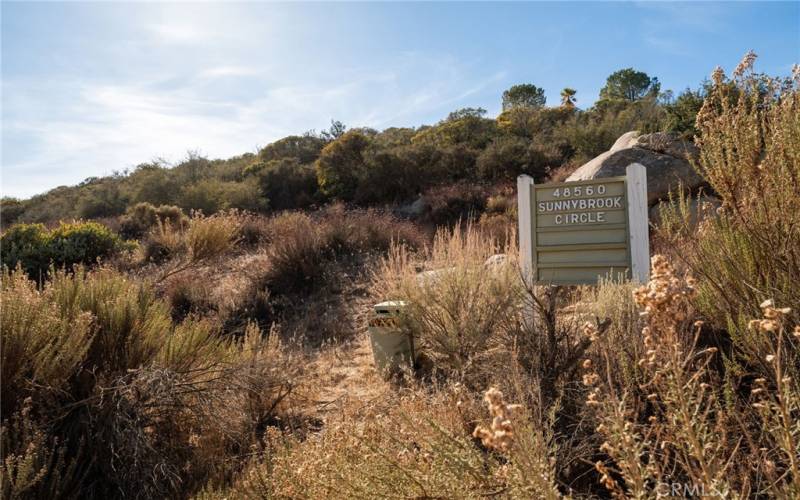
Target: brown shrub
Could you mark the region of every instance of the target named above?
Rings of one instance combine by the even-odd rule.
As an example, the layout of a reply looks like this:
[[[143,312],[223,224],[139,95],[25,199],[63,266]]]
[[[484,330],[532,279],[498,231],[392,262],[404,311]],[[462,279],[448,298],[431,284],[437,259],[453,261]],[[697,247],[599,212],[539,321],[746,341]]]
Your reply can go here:
[[[481,186],[467,183],[458,183],[446,186],[432,188],[423,193],[423,199],[429,209],[421,218],[422,222],[432,223],[436,226],[445,225],[451,225],[461,220],[466,221],[477,218],[484,209],[486,205],[487,192]]]
[[[439,230],[431,248],[420,256],[412,254],[403,245],[395,245],[373,276],[373,295],[378,300],[394,300],[407,302],[404,326],[415,337],[421,351],[433,360],[437,368],[457,378],[475,379],[470,383],[480,384],[491,370],[497,366],[497,355],[504,351],[498,347],[510,339],[505,335],[514,328],[522,302],[522,291],[515,259],[514,245],[493,240],[470,225],[463,234],[458,230]],[[487,258],[503,252],[507,257],[494,265],[485,265]],[[429,267],[427,272],[418,275],[418,265],[423,262]]]
[[[267,426],[294,422],[297,409],[308,405],[302,397],[303,361],[290,346],[280,344],[276,335],[265,336],[256,327],[249,327],[241,342],[222,339],[212,322],[191,320],[173,324],[166,306],[149,287],[108,270],[91,273],[58,274],[40,290],[19,271],[2,279],[3,412],[1,425],[3,461],[0,467],[4,497],[30,497],[77,496],[84,498],[106,498],[129,494],[147,497],[184,497],[205,483],[221,483],[241,467],[237,458],[259,444]]]
[[[696,295],[696,283],[692,278],[678,276],[664,256],[654,256],[651,282],[635,291],[634,296],[637,306],[642,309],[646,324],[641,330],[643,349],[637,352],[634,369],[619,374],[618,354],[608,347],[604,334],[587,324],[586,332],[602,353],[600,360],[586,359],[584,382],[591,390],[586,401],[599,420],[597,431],[605,441],[599,448],[611,461],[597,461],[596,468],[601,482],[612,495],[644,496],[652,491],[653,485],[679,483],[698,491],[724,496],[749,496],[757,492],[783,497],[800,491],[798,460],[800,430],[787,416],[800,409],[800,389],[792,377],[785,376],[793,352],[797,352],[797,344],[792,342],[787,322],[790,308],[776,308],[771,301],[761,304],[764,319],[751,321],[750,326],[764,337],[765,361],[769,367],[767,378],[756,379],[749,394],[735,392],[712,362],[719,356],[718,349],[698,347],[701,322],[696,320],[691,302]]]
[[[253,462],[233,489],[220,494],[236,498],[360,498],[364,497],[475,498],[500,494],[513,498],[557,498],[558,492],[554,483],[554,473],[546,438],[538,431],[524,411],[519,411],[513,420],[518,436],[504,453],[490,453],[479,445],[471,435],[476,420],[485,418],[477,397],[450,385],[434,395],[421,390],[385,398],[358,409],[349,409],[319,437],[302,442],[275,434],[270,436],[270,451]]]
[[[676,261],[687,267],[699,279],[697,305],[710,326],[730,336],[736,352],[734,358],[745,372],[755,368],[765,374],[769,369],[764,362],[760,335],[748,328],[748,321],[761,313],[758,305],[769,298],[780,304],[795,305],[800,303],[800,221],[800,84],[795,73],[794,79],[771,78],[752,72],[755,54],[749,53],[729,80],[719,68],[713,74],[713,85],[697,118],[698,140],[701,154],[697,169],[721,199],[722,205],[713,217],[706,217],[700,225],[693,224],[688,199],[682,199],[662,212],[661,238]],[[800,315],[796,307],[791,319],[800,322]]]
[[[270,219],[267,230],[269,246],[265,249],[270,261],[264,280],[273,295],[293,294],[314,289],[326,281],[334,262],[363,257],[376,252],[386,251],[394,240],[416,248],[424,243],[424,239],[420,232],[410,223],[399,220],[388,214],[370,210],[345,210],[340,206],[334,206],[320,213],[309,215],[298,212],[285,213]]]

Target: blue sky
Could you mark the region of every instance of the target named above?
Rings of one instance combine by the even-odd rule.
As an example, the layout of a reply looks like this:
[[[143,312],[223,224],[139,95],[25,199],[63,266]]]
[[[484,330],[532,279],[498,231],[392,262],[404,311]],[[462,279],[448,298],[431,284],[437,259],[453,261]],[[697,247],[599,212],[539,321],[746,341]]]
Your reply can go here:
[[[493,117],[499,110],[502,91],[515,83],[530,82],[545,88],[549,104],[557,104],[559,91],[566,85],[577,89],[578,106],[590,107],[610,72],[632,66],[659,78],[664,89],[695,87],[718,65],[730,71],[748,49],[759,53],[758,71],[787,76],[793,63],[800,62],[800,3],[401,3],[2,3],[2,195],[23,197],[159,158],[176,163],[191,149],[217,159],[252,151],[285,135],[326,128],[333,117],[350,126],[413,126],[434,123],[458,107],[484,107]]]

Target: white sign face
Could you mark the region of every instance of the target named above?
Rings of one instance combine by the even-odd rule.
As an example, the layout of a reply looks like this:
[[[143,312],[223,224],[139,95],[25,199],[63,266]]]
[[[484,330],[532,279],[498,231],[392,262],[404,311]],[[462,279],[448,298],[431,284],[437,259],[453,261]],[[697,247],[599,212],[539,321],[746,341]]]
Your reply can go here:
[[[535,185],[530,177],[522,176],[518,179],[520,252],[523,267],[531,282],[542,284],[596,284],[599,278],[608,277],[614,278],[627,277],[643,282],[647,280],[649,271],[649,250],[647,230],[646,171],[640,164],[629,165],[626,177],[606,178],[584,181]]]

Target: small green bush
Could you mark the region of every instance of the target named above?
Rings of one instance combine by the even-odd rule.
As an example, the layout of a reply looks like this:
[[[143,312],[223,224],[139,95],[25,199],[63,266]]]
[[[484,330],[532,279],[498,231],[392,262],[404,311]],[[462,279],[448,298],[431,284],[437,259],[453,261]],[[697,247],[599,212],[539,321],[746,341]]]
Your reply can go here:
[[[71,268],[77,264],[93,266],[101,259],[108,258],[130,247],[120,237],[105,226],[94,222],[64,223],[48,232],[42,224],[22,224],[14,226],[1,237],[0,242],[3,251],[2,260],[3,265],[11,269],[21,266],[29,276],[35,279],[45,276],[50,266]]]
[[[71,268],[74,264],[95,265],[99,259],[109,257],[124,249],[126,246],[121,238],[103,225],[95,222],[76,222],[74,223],[64,223],[50,232],[48,244],[49,257],[57,267],[64,267]]]
[[[225,190],[223,185],[220,181],[212,179],[206,179],[196,183],[185,186],[181,191],[179,198],[179,205],[184,209],[188,211],[196,210],[208,215],[215,213],[226,208]]]
[[[15,268],[19,265],[31,277],[38,278],[41,270],[46,270],[49,265],[49,258],[47,250],[48,233],[43,224],[19,224],[12,227],[1,236],[0,247],[2,251],[2,264],[11,269]]]

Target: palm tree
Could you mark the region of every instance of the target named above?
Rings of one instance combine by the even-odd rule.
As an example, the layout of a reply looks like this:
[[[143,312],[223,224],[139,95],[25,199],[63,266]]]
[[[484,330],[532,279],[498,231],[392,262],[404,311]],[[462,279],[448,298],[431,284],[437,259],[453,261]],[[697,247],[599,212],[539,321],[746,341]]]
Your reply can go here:
[[[571,108],[575,106],[575,98],[576,90],[571,88],[564,88],[561,92],[560,97],[561,95],[561,106]]]

